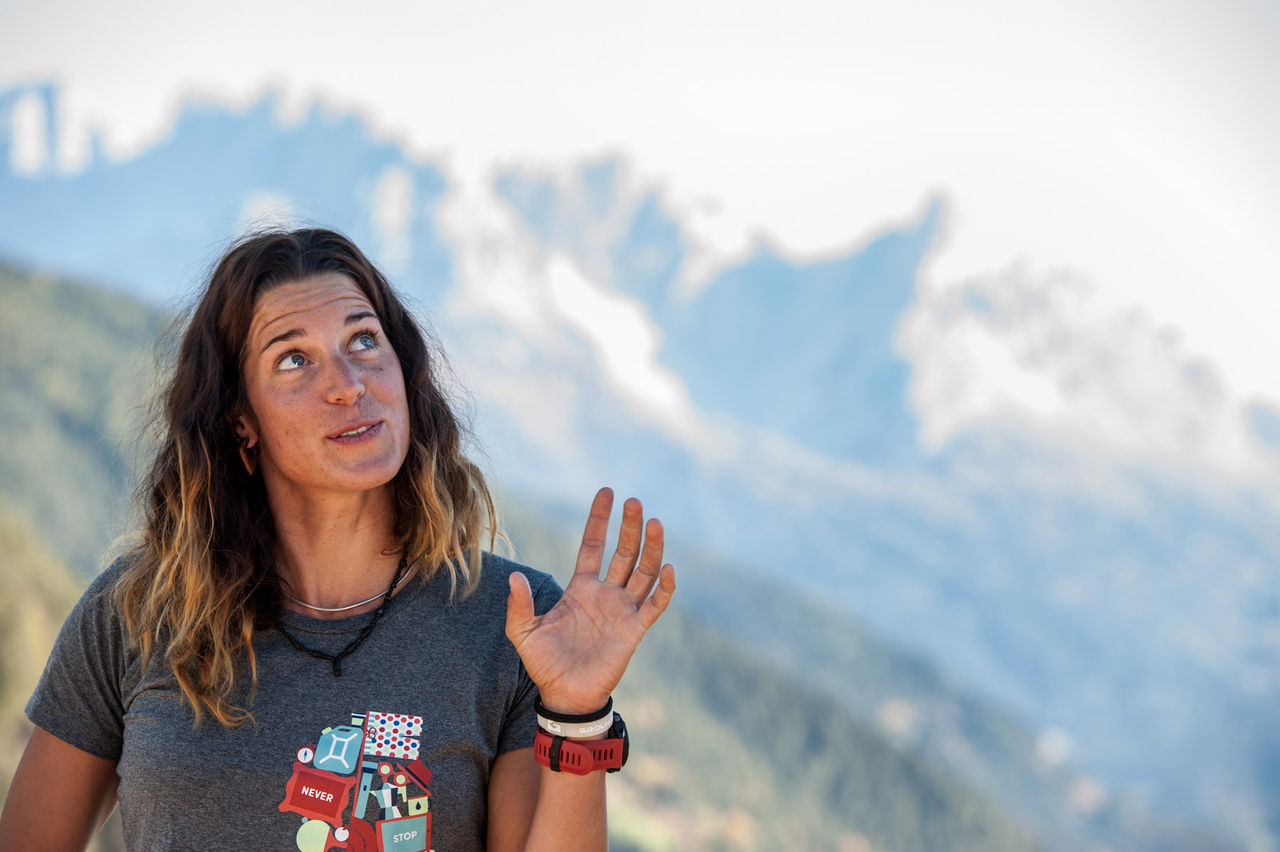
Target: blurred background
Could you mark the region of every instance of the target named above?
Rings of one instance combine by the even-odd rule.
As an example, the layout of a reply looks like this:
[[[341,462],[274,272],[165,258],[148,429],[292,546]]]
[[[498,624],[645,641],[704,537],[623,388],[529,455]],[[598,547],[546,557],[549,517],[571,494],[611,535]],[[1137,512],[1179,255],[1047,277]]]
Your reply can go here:
[[[1271,330],[1280,282],[1280,6],[1271,0],[1034,3],[580,3],[181,3],[0,0],[0,645],[0,790],[29,731],[21,711],[61,619],[127,522],[144,406],[157,385],[157,343],[231,238],[263,224],[320,225],[343,229],[372,255],[436,332],[520,559],[565,577],[590,494],[607,483],[664,519],[680,580],[678,604],[646,641],[618,696],[637,744],[631,765],[609,782],[614,849],[1068,850],[1280,848],[1280,497],[1280,345]]]

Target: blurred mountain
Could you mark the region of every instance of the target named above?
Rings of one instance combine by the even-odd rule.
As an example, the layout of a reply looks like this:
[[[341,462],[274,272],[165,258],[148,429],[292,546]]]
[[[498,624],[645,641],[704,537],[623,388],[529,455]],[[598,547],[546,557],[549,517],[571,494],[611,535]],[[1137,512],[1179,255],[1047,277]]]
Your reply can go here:
[[[1189,356],[1154,321],[1097,315],[1069,281],[1035,279],[1016,270],[941,292],[923,286],[922,271],[944,238],[946,206],[940,202],[826,258],[790,258],[761,239],[748,254],[706,260],[707,249],[657,187],[643,184],[619,158],[551,170],[511,166],[478,182],[413,159],[354,119],[319,107],[286,120],[269,96],[246,112],[193,104],[178,113],[170,136],[125,163],[94,160],[77,174],[0,172],[0,251],[34,269],[81,271],[156,302],[190,286],[233,231],[257,220],[313,221],[342,228],[371,251],[410,296],[430,310],[490,465],[510,491],[554,503],[578,500],[602,481],[635,495],[700,549],[823,606],[935,661],[940,672],[1037,727],[1028,740],[1047,763],[1082,773],[1081,802],[1126,803],[1213,821],[1255,848],[1270,848],[1280,828],[1280,728],[1272,718],[1280,680],[1274,430],[1264,405],[1239,418],[1212,367]],[[866,712],[904,729],[914,710],[888,699]],[[56,89],[35,85],[0,96],[0,109],[22,97],[55,105]],[[857,688],[827,682],[815,687],[858,707]],[[1006,791],[1019,785],[975,764],[971,775]],[[728,610],[714,593],[695,604],[703,620]],[[718,626],[742,643],[757,635],[727,621]],[[983,372],[978,353],[993,356],[1003,372]]]
[[[628,187],[624,169],[594,165],[564,174],[504,174],[495,182],[534,244],[484,237],[526,257],[523,279],[557,294],[559,269],[570,265],[602,289],[629,295],[634,312],[651,322],[657,368],[715,360],[721,387],[692,415],[683,431],[652,415],[684,452],[649,448],[620,422],[607,423],[626,452],[593,454],[596,465],[618,479],[631,476],[708,542],[860,617],[887,635],[928,652],[953,674],[1024,713],[1100,779],[1105,789],[1176,811],[1193,810],[1231,825],[1265,846],[1277,806],[1266,784],[1277,761],[1277,729],[1269,712],[1276,693],[1276,636],[1271,606],[1277,573],[1273,477],[1237,482],[1206,466],[1202,451],[1228,420],[1211,368],[1185,359],[1151,323],[1096,321],[1085,312],[1050,311],[1071,305],[1048,283],[1009,278],[974,283],[938,304],[905,301],[937,225],[937,207],[852,249],[849,258],[808,262],[782,259],[766,245],[707,281],[691,296],[680,291],[681,228],[674,216],[655,226],[659,198],[652,189]],[[972,394],[958,379],[948,385],[946,355],[964,354],[946,329],[967,324],[1002,330],[1025,370],[1035,367],[1084,398],[1110,397],[1140,411],[1155,406],[1188,440],[1165,447],[1164,457],[1117,458],[1085,422],[1064,437],[1017,411],[969,424],[932,449],[902,422],[906,410],[937,419],[927,400]],[[604,416],[581,404],[564,421],[577,424]],[[831,376],[861,377],[853,394]],[[850,320],[865,316],[881,331],[872,335]],[[548,371],[534,360],[524,381]],[[1265,474],[1268,458],[1260,453],[1255,468]],[[576,470],[563,455],[560,470]]]
[[[404,245],[413,245],[413,263],[394,271],[430,280],[446,276],[448,251],[426,217],[445,189],[439,170],[406,162],[397,145],[373,139],[360,119],[318,108],[286,128],[278,122],[274,101],[266,98],[249,112],[233,114],[213,103],[185,108],[172,135],[139,159],[118,163],[105,163],[95,140],[87,168],[72,176],[48,172],[19,177],[5,170],[0,182],[0,253],[38,269],[46,268],[117,286],[155,302],[173,301],[190,290],[232,236],[247,226],[292,218],[348,225],[352,236],[386,262],[394,261]],[[54,162],[58,136],[56,86],[33,85],[0,92],[0,128],[8,128],[11,111],[24,99],[41,103],[48,120],[49,163]],[[13,145],[6,134],[0,134],[0,163],[11,163]],[[404,216],[387,226],[389,211],[402,210]],[[98,224],[111,227],[86,227],[99,215]]]
[[[668,448],[600,456],[602,468],[660,471],[643,482],[666,501],[677,491],[678,516],[721,550],[866,621],[883,634],[926,652],[947,671],[1042,725],[1044,738],[1094,772],[1105,790],[1175,812],[1199,812],[1269,849],[1280,811],[1269,786],[1280,760],[1280,730],[1270,713],[1278,690],[1276,465],[1264,438],[1267,408],[1234,408],[1212,366],[1181,351],[1173,334],[1142,316],[1098,314],[1072,278],[1029,279],[1016,270],[941,293],[914,284],[938,240],[938,204],[831,259],[787,260],[763,242],[692,288],[681,278],[682,258],[697,247],[675,214],[663,212],[659,190],[639,184],[617,162],[557,171],[511,170],[494,182],[534,246],[514,250],[546,262],[553,294],[556,266],[572,265],[601,289],[624,295],[652,328],[654,364],[678,375],[696,408],[684,430],[667,429],[690,455],[672,464]],[[973,362],[975,352],[995,348],[1012,374],[1003,388]],[[1021,381],[1041,407],[1013,398]],[[538,265],[528,265],[525,280],[538,282]]]

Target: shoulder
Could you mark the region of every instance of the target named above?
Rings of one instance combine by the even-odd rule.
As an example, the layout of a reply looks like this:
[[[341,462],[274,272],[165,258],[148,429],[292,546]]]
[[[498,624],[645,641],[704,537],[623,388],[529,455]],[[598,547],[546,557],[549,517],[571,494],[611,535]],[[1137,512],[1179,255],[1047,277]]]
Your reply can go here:
[[[482,559],[482,583],[488,578],[505,590],[511,573],[522,573],[528,580],[536,598],[541,588],[554,588],[558,591],[561,587],[551,574],[528,566],[491,552],[484,552]]]
[[[550,609],[562,597],[561,587],[552,575],[493,553],[483,552],[478,580],[470,591],[464,591],[460,581],[455,589],[446,569],[438,570],[412,592],[396,596],[397,608],[412,612],[420,625],[423,619],[442,617],[449,623],[474,625],[493,621],[499,624],[505,622],[511,575],[518,572],[524,575],[533,591],[536,613],[541,614]]]
[[[504,615],[509,591],[510,576],[515,573],[523,574],[528,581],[534,597],[536,611],[540,614],[551,608],[560,598],[562,590],[555,578],[550,574],[491,552],[483,552],[481,575],[476,589],[468,599],[468,603],[499,605]]]
[[[512,573],[522,573],[528,581],[533,595],[536,613],[540,615],[550,609],[560,598],[563,592],[561,586],[551,574],[522,564],[496,554],[486,552],[483,557],[482,586],[487,586],[502,597],[504,609],[509,590],[509,579]]]
[[[116,559],[106,568],[93,577],[72,612],[71,617],[91,617],[114,620],[119,616],[112,599],[113,593],[121,580],[135,564],[136,560],[133,555],[125,555]]]
[[[131,641],[126,619],[116,592],[139,563],[137,555],[129,554],[118,558],[91,579],[84,591],[63,622],[54,651],[78,649],[89,655],[105,655],[111,659],[115,667],[122,670],[126,667],[135,650]]]
[[[138,677],[137,655],[131,650],[126,627],[112,599],[112,592],[128,565],[127,560],[118,560],[93,579],[62,625],[39,682],[27,705],[26,712],[33,723],[78,748],[96,756],[112,760],[119,758],[127,696]]]
[[[114,593],[137,561],[133,556],[124,556],[117,559],[91,579],[87,587],[63,623],[59,639],[59,645],[78,647],[91,654],[106,654],[121,663],[130,645],[126,623]]]

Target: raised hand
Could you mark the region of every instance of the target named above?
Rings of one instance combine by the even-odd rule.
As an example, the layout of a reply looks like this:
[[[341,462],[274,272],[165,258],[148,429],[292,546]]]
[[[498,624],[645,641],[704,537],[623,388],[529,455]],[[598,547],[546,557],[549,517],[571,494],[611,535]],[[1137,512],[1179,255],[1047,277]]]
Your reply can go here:
[[[520,572],[511,574],[506,631],[548,708],[561,713],[589,713],[602,707],[614,690],[642,637],[668,606],[675,590],[675,568],[663,562],[663,527],[656,518],[644,524],[641,503],[633,498],[625,501],[618,543],[603,580],[600,575],[613,499],[612,490],[603,487],[594,498],[579,551],[574,574],[560,601],[546,614],[536,617],[529,582]]]

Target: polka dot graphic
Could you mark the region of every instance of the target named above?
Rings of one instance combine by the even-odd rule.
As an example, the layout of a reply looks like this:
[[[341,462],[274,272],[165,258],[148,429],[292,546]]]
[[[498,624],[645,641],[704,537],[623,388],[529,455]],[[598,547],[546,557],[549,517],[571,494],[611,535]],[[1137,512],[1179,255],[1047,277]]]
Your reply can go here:
[[[367,728],[371,731],[406,736],[417,736],[421,734],[423,721],[422,717],[403,714],[396,714],[376,712],[369,712],[367,722]]]
[[[366,736],[364,746],[364,754],[372,756],[405,759],[417,759],[420,742],[415,738],[421,734],[423,717],[400,714],[370,712],[366,725]]]

